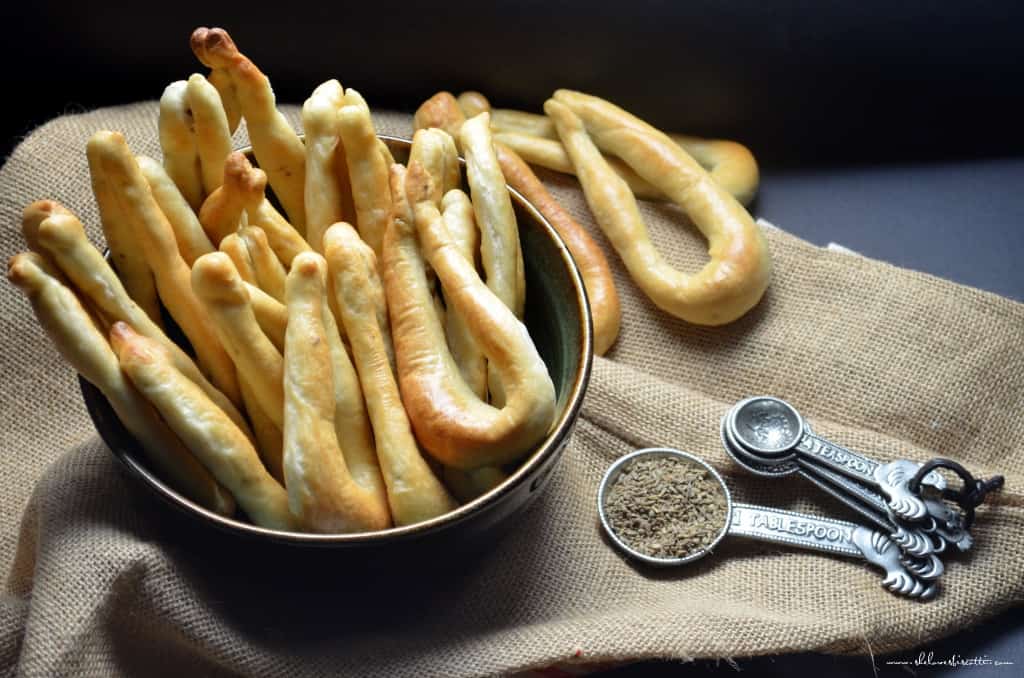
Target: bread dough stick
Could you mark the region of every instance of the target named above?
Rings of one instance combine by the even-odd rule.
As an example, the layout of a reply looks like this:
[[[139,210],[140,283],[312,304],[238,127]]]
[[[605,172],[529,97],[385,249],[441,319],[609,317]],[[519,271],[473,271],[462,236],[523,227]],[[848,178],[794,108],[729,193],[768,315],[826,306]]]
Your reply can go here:
[[[589,234],[552,196],[524,161],[516,153],[497,142],[495,148],[503,174],[508,184],[521,193],[543,215],[559,234],[572,255],[581,273],[592,311],[594,327],[594,350],[596,355],[603,355],[615,341],[619,333],[621,314],[619,299],[607,260],[603,252]]]
[[[39,228],[44,220],[55,214],[73,217],[75,216],[59,203],[52,200],[37,200],[25,207],[22,214],[21,228],[23,237],[30,249],[41,257],[45,261],[49,268],[59,269],[52,255],[39,239]]]
[[[385,168],[395,164],[394,158],[387,144],[382,139],[378,138],[377,140],[377,144],[379,152],[384,161]]]
[[[739,318],[759,301],[770,279],[771,263],[766,241],[748,213],[729,193],[715,183],[700,165],[663,134],[638,127],[621,127],[615,118],[619,117],[611,104],[590,97],[580,109],[593,128],[593,135],[605,150],[618,156],[677,203],[709,241],[710,262],[698,273],[690,276],[671,267],[654,248],[629,187],[610,170],[579,116],[555,98],[545,103],[545,111],[555,122],[559,135],[572,159],[591,210],[639,287],[663,310],[694,324],[721,325]]]
[[[219,251],[227,255],[230,259],[242,280],[249,284],[258,286],[255,270],[246,245],[238,233],[232,233],[225,237],[221,242]]]
[[[546,434],[554,417],[555,393],[551,379],[525,327],[493,292],[483,283],[473,267],[455,245],[438,210],[427,200],[414,206],[419,245],[414,231],[400,220],[395,220],[388,232],[383,269],[391,319],[403,401],[419,442],[445,465],[466,469],[502,464],[519,458]],[[461,377],[446,345],[443,330],[430,310],[424,267],[424,254],[431,263],[441,280],[449,307],[455,307],[465,319],[471,334],[499,375],[507,398],[500,409],[485,402],[475,395]]]
[[[288,215],[288,219],[301,234],[305,232],[304,186],[305,182],[305,150],[302,142],[276,106],[276,100],[268,78],[247,57],[240,53],[227,32],[222,29],[199,27],[191,34],[191,47],[197,58],[207,66],[226,70],[231,76],[256,158],[260,167],[267,175],[269,183]]]
[[[292,530],[296,523],[289,512],[287,493],[265,468],[251,442],[220,409],[215,406],[196,385],[174,368],[159,344],[137,333],[125,323],[117,322],[111,328],[110,339],[122,369],[137,389],[155,406],[169,426],[218,481],[230,490],[239,505],[256,525],[272,529]]]
[[[441,128],[418,129],[414,135],[409,157],[409,167],[415,162],[420,163],[432,178],[432,193],[429,198],[440,210],[442,197],[449,191],[461,187],[461,172],[456,145],[451,136]]]
[[[198,150],[193,130],[193,124],[187,98],[187,81],[181,80],[172,83],[166,87],[160,99],[158,127],[164,167],[191,207],[198,212],[204,196]]]
[[[255,276],[257,285],[277,300],[283,302],[285,298],[285,285],[286,271],[274,252],[270,247],[265,233],[261,228],[254,226],[246,226],[239,230],[238,234],[246,245]]]
[[[545,116],[516,110],[495,108],[491,110],[491,126],[494,131],[516,132],[532,136],[557,140],[557,135],[553,123]]]
[[[217,89],[202,75],[197,73],[190,76],[187,82],[186,95],[189,107],[192,113],[193,125],[199,159],[204,194],[208,195],[222,184],[224,176],[224,165],[227,157],[232,151],[231,131],[225,110]]]
[[[374,259],[372,252],[350,225],[340,222],[329,228],[324,238],[325,251],[336,297],[346,331],[351,343],[352,352],[375,437],[378,459],[387,489],[389,505],[395,525],[409,525],[442,515],[455,508],[456,504],[419,452],[387,356],[375,307],[367,298],[366,290],[370,280],[376,273],[371,264]]]
[[[239,381],[243,399],[255,438],[257,451],[265,467],[276,480],[283,485],[285,481],[283,473],[283,434],[266,413],[259,403],[252,386],[244,375],[240,375]]]
[[[243,152],[231,152],[225,161],[223,183],[207,197],[199,211],[199,220],[205,232],[213,244],[219,247],[221,240],[229,234],[236,232],[241,225],[242,218],[248,207],[258,205],[264,200],[267,177],[263,171],[253,167]]]
[[[749,205],[756,196],[759,184],[759,168],[751,151],[744,145],[734,141],[718,139],[710,139],[678,134],[668,134],[670,138],[705,168],[716,183],[731,194],[743,205]]]
[[[311,247],[289,222],[273,206],[268,199],[264,199],[254,207],[246,209],[249,225],[256,226],[264,231],[269,244],[285,267],[289,268],[294,257],[301,252],[312,251]]]
[[[456,99],[450,92],[441,91],[429,98],[415,111],[413,121],[415,130],[434,128],[442,129],[450,135],[458,146],[461,127],[465,120],[465,116]]]
[[[444,467],[443,476],[445,484],[461,502],[467,503],[496,487],[508,478],[508,474],[498,467],[492,466],[488,466],[477,469],[467,470],[456,469],[451,467]]]
[[[131,325],[140,333],[162,344],[168,352],[176,368],[195,383],[248,435],[248,429],[243,418],[230,399],[209,382],[190,357],[168,337],[128,295],[121,282],[102,255],[88,240],[81,222],[74,215],[54,202],[53,214],[40,223],[37,233],[39,243],[52,257],[62,272],[74,286],[108,322],[123,321]]]
[[[335,172],[338,152],[344,153],[344,147],[340,142],[338,120],[338,113],[343,103],[344,91],[338,80],[330,80],[317,87],[305,102],[302,109],[303,128],[305,132],[306,162],[305,190],[306,220],[306,239],[315,252],[322,253],[322,236],[329,226],[343,219],[342,187]]]
[[[386,497],[366,489],[354,480],[338,441],[335,424],[336,405],[331,347],[323,321],[330,313],[325,304],[326,262],[317,253],[303,253],[296,257],[287,279],[287,304],[289,315],[285,357],[285,472],[291,509],[308,530],[329,533],[359,532],[383,529],[391,525]]]
[[[246,283],[245,287],[247,289],[256,319],[263,331],[279,351],[283,353],[287,321],[287,310],[284,304],[278,301],[256,286]]]
[[[159,302],[153,273],[144,256],[139,234],[130,214],[124,213],[118,203],[114,185],[99,161],[98,150],[91,139],[87,146],[87,156],[93,192],[99,209],[101,222],[113,265],[129,294],[146,312],[156,324],[162,325]]]
[[[122,372],[115,354],[76,295],[45,270],[46,266],[37,254],[18,254],[9,263],[8,278],[27,295],[37,318],[63,357],[86,379],[102,392],[125,427],[139,443],[146,458],[160,477],[165,479],[172,488],[201,505],[223,515],[231,515],[234,511],[234,499],[193,456],[167,427],[153,408],[130,384]]]
[[[265,414],[280,430],[284,431],[283,356],[264,333],[258,324],[244,283],[232,261],[223,253],[212,253],[197,260],[192,269],[191,285],[210,318],[218,340],[230,356],[241,378],[246,379]]]
[[[153,198],[151,191],[121,133],[100,131],[93,135],[89,146],[96,152],[98,162],[106,175],[121,211],[139,237],[146,260],[152,270],[162,302],[189,340],[197,354],[200,366],[207,372],[215,385],[236,404],[241,404],[241,397],[233,364],[214,334],[207,316],[192,292],[189,267],[179,254],[172,228]]]
[[[149,157],[137,156],[136,160],[160,208],[164,213],[173,230],[179,251],[187,264],[191,265],[199,256],[214,251],[213,246],[203,229],[199,219],[168,175],[162,165]]]
[[[236,90],[229,72],[224,69],[212,69],[206,78],[216,89],[220,97],[228,123],[230,133],[234,134],[241,120],[241,111]]]
[[[491,108],[490,104],[486,97],[481,93],[476,91],[465,91],[459,95],[457,101],[458,105],[467,118],[475,116],[483,112],[489,112]]]
[[[378,140],[366,102],[358,92],[350,88],[346,93],[343,105],[339,112],[339,131],[346,154],[356,215],[356,225],[362,238],[379,257],[383,236],[391,213],[391,200],[388,183],[388,165],[378,146]]]
[[[486,359],[468,327],[466,320],[454,306],[447,311],[445,329],[449,348],[460,373],[473,393],[483,401],[487,396],[487,378]],[[479,237],[470,201],[464,192],[458,189],[453,189],[445,194],[442,201],[443,218],[457,248],[472,266],[476,267],[475,259],[479,241]]]

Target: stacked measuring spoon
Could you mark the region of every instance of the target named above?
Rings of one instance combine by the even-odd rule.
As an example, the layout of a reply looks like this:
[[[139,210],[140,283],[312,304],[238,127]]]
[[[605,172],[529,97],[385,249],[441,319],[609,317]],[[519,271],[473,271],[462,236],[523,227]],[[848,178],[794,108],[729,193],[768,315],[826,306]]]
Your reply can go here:
[[[833,497],[857,513],[901,551],[900,562],[928,590],[927,598],[934,594],[938,580],[945,568],[940,555],[968,550],[974,545],[969,530],[975,507],[988,491],[1001,485],[1001,476],[988,481],[976,481],[957,463],[942,459],[923,464],[903,459],[881,462],[844,448],[817,435],[793,407],[779,398],[760,396],[741,400],[726,413],[721,424],[721,438],[726,451],[737,464],[751,473],[766,478],[779,478],[796,475]],[[945,478],[935,471],[937,467],[950,468],[964,479],[964,488],[958,492],[948,488]]]

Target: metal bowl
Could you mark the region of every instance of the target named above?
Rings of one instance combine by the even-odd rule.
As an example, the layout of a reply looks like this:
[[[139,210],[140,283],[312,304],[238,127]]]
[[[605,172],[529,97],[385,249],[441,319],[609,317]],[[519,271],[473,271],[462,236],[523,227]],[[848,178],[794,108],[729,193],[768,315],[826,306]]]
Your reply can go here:
[[[520,461],[502,485],[442,516],[413,525],[373,532],[352,534],[315,534],[266,529],[235,518],[224,517],[197,504],[172,489],[152,471],[134,438],[127,432],[100,391],[80,377],[79,381],[86,406],[102,439],[131,476],[168,505],[194,519],[196,523],[240,537],[270,543],[333,548],[404,548],[412,542],[435,545],[445,541],[464,547],[473,541],[497,534],[545,488],[571,436],[589,380],[593,353],[591,314],[580,272],[559,235],[540,213],[517,192],[509,188],[518,223],[525,267],[527,301],[524,320],[554,382],[557,400],[555,422],[549,434]],[[405,162],[412,142],[406,139],[382,136],[397,161]],[[251,149],[244,149],[253,161]]]

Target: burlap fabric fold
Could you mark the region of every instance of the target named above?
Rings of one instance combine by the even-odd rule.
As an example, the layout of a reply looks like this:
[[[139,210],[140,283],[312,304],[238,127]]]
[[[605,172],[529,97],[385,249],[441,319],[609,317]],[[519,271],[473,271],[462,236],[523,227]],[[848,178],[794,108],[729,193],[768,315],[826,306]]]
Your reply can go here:
[[[611,257],[623,304],[622,335],[608,357],[595,360],[593,379],[573,441],[548,490],[506,536],[482,555],[439,567],[414,562],[380,563],[368,555],[265,549],[226,540],[171,514],[123,476],[86,415],[73,375],[33,320],[28,304],[12,286],[0,283],[2,393],[0,501],[0,570],[9,571],[0,608],[0,665],[27,675],[328,675],[447,676],[498,674],[561,662],[736,656],[809,650],[837,653],[894,652],[955,631],[1020,600],[1024,589],[1024,417],[1024,306],[986,293],[867,259],[828,252],[779,231],[769,231],[776,272],[767,297],[752,313],[726,328],[691,327],[654,309]],[[733,540],[691,568],[657,572],[636,568],[610,549],[596,528],[595,493],[601,473],[613,459],[639,446],[670,445],[702,455],[723,472],[738,499],[847,516],[796,480],[762,482],[731,466],[718,441],[718,419],[735,400],[754,393],[771,393],[792,401],[822,433],[878,457],[955,457],[980,474],[1005,473],[1007,487],[979,511],[974,552],[951,560],[938,600],[924,604],[895,597],[881,588],[877,572],[855,562]],[[87,138],[100,127],[124,131],[134,151],[158,157],[155,103],[148,103],[63,117],[39,128],[18,147],[0,172],[0,245],[4,259],[23,248],[18,229],[21,208],[34,198],[53,197],[79,213],[100,242],[84,151]],[[679,265],[695,270],[705,258],[703,242],[673,208],[646,204],[643,209],[658,245]],[[594,225],[573,180],[544,175],[560,199],[586,225]],[[381,132],[409,134],[410,116],[386,113],[376,117]]]

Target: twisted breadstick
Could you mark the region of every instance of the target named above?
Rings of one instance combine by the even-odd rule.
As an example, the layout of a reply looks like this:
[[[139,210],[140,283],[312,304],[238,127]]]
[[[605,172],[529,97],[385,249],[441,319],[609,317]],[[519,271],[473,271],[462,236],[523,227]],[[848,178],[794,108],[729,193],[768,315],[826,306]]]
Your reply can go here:
[[[142,395],[154,405],[170,428],[223,485],[231,491],[240,506],[255,524],[266,528],[290,530],[296,526],[289,512],[287,495],[283,487],[267,472],[250,440],[203,393],[197,386],[174,368],[160,344],[138,334],[127,324],[118,321],[111,327],[110,340],[122,369]]]
[[[144,156],[137,156],[136,160],[158,205],[165,215],[173,230],[180,254],[189,266],[200,256],[215,250],[205,232],[198,217],[179,190],[167,174],[163,166],[154,160]]]
[[[360,238],[352,227],[342,222],[329,228],[324,239],[325,252],[333,282],[333,289],[351,347],[376,441],[377,453],[386,486],[392,517],[397,525],[408,525],[441,515],[455,508],[456,504],[420,454],[388,360],[375,305],[368,300],[367,293],[371,278],[377,277],[373,252]]]
[[[665,135],[635,124],[625,128],[619,123],[627,113],[602,100],[561,90],[544,106],[572,160],[594,217],[622,258],[632,277],[653,302],[668,313],[697,324],[720,325],[737,319],[757,303],[767,286],[772,267],[765,239],[747,212],[729,193],[714,182],[703,168]],[[684,275],[664,261],[652,244],[629,187],[608,166],[575,110],[586,120],[597,143],[608,152],[618,156],[680,206],[709,241],[710,262],[697,275]]]
[[[319,254],[303,253],[296,257],[287,279],[287,304],[289,315],[285,356],[285,449],[284,468],[292,511],[308,529],[321,532],[348,532],[384,529],[391,524],[386,496],[367,489],[357,483],[350,472],[336,434],[335,421],[336,402],[332,375],[333,365],[332,353],[324,319],[332,314],[326,306],[326,263]]]
[[[18,254],[9,263],[8,278],[28,296],[38,320],[64,358],[86,379],[102,392],[127,430],[138,440],[146,457],[154,466],[157,473],[175,489],[196,502],[223,515],[231,515],[234,511],[234,500],[170,431],[152,407],[130,384],[122,373],[116,356],[76,295],[55,278],[38,254]]]
[[[381,149],[366,102],[358,92],[348,88],[338,118],[340,135],[345,149],[354,206],[356,211],[356,227],[364,240],[379,257],[384,233],[391,213],[391,200],[388,185],[388,162]]]
[[[166,87],[161,97],[159,107],[159,136],[165,169],[192,208],[198,211],[204,196],[199,158],[187,97],[187,81],[175,81]]]
[[[288,215],[289,220],[300,233],[305,231],[304,187],[305,181],[305,150],[302,142],[276,106],[276,100],[268,79],[255,64],[239,51],[227,32],[222,29],[199,27],[193,32],[190,39],[192,51],[201,62],[210,67],[227,71],[233,81],[242,113],[246,120],[253,151],[261,167],[267,174],[269,182]]]
[[[340,183],[336,174],[336,167],[347,162],[343,158],[340,164],[337,155],[345,155],[344,145],[340,143],[338,113],[343,104],[344,92],[338,80],[330,80],[317,87],[303,105],[302,115],[306,152],[305,203],[306,207],[306,239],[314,251],[323,253],[322,236],[329,226],[343,220],[343,189],[348,191],[349,187]]]
[[[225,161],[222,185],[217,188],[207,197],[199,211],[199,220],[211,243],[218,247],[223,239],[228,235],[236,232],[240,226],[242,217],[248,207],[258,206],[263,200],[267,178],[262,170],[253,168],[247,157],[240,150],[230,154]]]
[[[217,89],[201,74],[192,74],[187,82],[186,93],[187,102],[191,113],[204,193],[208,195],[223,183],[225,161],[232,150],[231,132],[226,112]]]

